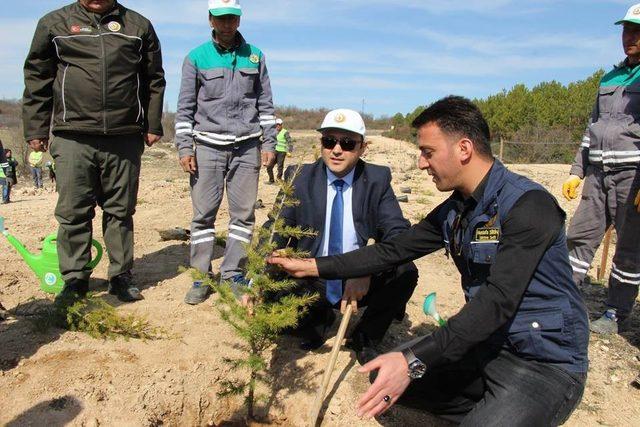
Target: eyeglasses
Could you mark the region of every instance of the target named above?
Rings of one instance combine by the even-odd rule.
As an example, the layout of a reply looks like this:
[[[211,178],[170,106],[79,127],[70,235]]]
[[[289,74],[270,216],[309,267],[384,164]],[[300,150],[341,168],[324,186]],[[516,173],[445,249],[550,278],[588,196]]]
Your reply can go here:
[[[338,143],[343,151],[351,151],[355,149],[357,145],[361,141],[356,140],[346,137],[339,138],[339,139],[332,136],[325,136],[321,137],[322,148],[332,150]]]

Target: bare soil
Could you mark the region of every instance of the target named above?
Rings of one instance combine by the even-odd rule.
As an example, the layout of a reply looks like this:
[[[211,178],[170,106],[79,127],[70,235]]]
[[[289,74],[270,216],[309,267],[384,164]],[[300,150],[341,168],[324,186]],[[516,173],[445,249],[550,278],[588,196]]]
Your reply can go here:
[[[0,425],[145,426],[170,425],[243,425],[245,416],[241,399],[218,399],[219,381],[232,374],[222,360],[231,351],[236,338],[228,326],[222,322],[215,307],[216,295],[195,308],[182,302],[192,279],[177,268],[188,265],[189,242],[160,240],[158,231],[175,227],[189,228],[191,210],[187,175],[179,170],[174,149],[165,143],[145,151],[137,212],[135,238],[136,263],[134,273],[146,299],[125,306],[106,293],[106,260],[95,269],[91,287],[122,312],[134,312],[167,329],[173,337],[149,342],[130,340],[100,341],[83,334],[54,329],[45,332],[34,330],[32,319],[38,306],[51,303],[52,297],[41,292],[34,275],[5,239],[0,238],[0,301],[9,310],[10,318],[0,323]],[[630,332],[607,338],[592,336],[590,346],[591,367],[584,398],[567,425],[640,425],[640,391],[629,384],[640,370],[640,315],[636,309]],[[289,426],[305,425],[333,340],[316,353],[299,352],[295,338],[284,338],[273,352],[272,371],[275,379],[270,390],[262,390],[265,397],[260,410],[268,423]],[[383,345],[387,348],[434,329],[436,325],[421,312],[422,299],[430,292],[437,291],[439,312],[446,317],[456,314],[463,302],[458,273],[441,251],[416,261],[420,271],[419,285],[411,300],[405,321],[393,324]],[[376,420],[362,421],[355,416],[355,403],[368,386],[367,378],[357,372],[358,363],[347,349],[341,352],[325,404],[322,424],[328,426],[360,425],[365,426],[448,425],[430,416],[413,410],[395,408]],[[414,223],[448,196],[437,191],[428,176],[416,168],[417,149],[410,144],[373,135],[366,160],[391,167],[394,177],[393,186],[398,195],[401,187],[410,187],[409,202],[401,204],[406,217]],[[13,203],[0,206],[6,227],[33,251],[38,251],[43,237],[57,229],[53,213],[57,195],[48,182],[45,190],[36,192],[25,177],[13,193]],[[510,165],[510,169],[536,179],[558,196],[569,169],[568,165]],[[312,132],[293,132],[297,149],[288,162],[314,160],[316,135]],[[593,318],[600,314],[606,288],[595,283],[583,289]],[[265,185],[266,173],[262,171],[259,197],[266,207],[257,210],[258,224],[263,224],[278,187]],[[216,229],[225,231],[228,218],[226,202],[220,210]],[[578,203],[560,200],[570,217]],[[102,242],[99,209],[95,224],[95,238]],[[214,268],[218,267],[222,259],[215,259]]]

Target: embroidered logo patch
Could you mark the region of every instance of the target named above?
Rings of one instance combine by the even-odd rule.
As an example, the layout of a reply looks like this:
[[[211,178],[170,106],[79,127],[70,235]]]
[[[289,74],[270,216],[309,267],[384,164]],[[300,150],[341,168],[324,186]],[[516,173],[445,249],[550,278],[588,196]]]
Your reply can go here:
[[[335,122],[337,123],[341,123],[345,121],[346,119],[345,115],[341,113],[337,113],[334,118]]]
[[[121,25],[120,23],[115,21],[111,21],[107,26],[110,31],[115,32],[116,32],[121,30]]]
[[[484,242],[489,241],[498,241],[500,236],[500,229],[492,227],[482,227],[475,230],[475,241],[480,241]]]
[[[250,62],[255,63],[253,64],[257,64],[259,63],[259,59],[258,55],[254,54],[251,54],[249,58]]]
[[[637,9],[634,9],[632,13],[635,15],[640,15],[640,8],[635,8]]]
[[[91,27],[76,25],[72,25],[70,28],[71,33],[75,34],[82,33],[90,33],[92,32],[92,28]]]

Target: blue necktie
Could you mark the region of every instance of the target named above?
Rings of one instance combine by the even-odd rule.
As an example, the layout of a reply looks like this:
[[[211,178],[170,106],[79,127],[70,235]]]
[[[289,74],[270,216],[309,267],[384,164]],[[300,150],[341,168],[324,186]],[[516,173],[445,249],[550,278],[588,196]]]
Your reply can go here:
[[[333,200],[331,213],[329,234],[328,255],[337,255],[343,253],[343,215],[344,211],[343,192],[344,181],[338,178],[332,184],[337,192]],[[342,280],[326,280],[326,296],[328,301],[332,304],[336,304],[342,297]]]

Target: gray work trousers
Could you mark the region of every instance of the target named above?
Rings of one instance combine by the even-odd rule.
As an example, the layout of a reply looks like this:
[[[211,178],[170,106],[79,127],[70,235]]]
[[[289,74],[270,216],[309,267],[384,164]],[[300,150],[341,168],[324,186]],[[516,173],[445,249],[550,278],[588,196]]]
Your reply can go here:
[[[568,246],[574,281],[579,284],[584,278],[608,227],[613,224],[616,231],[617,241],[609,283],[607,306],[616,309],[619,317],[624,318],[630,314],[637,296],[640,283],[640,215],[634,205],[634,199],[640,187],[640,174],[638,170],[630,170],[607,173],[591,165],[587,168],[581,200],[568,229]]]
[[[257,196],[259,173],[261,162],[260,141],[256,139],[234,145],[222,146],[196,145],[197,172],[191,176],[191,193],[193,212],[193,219],[191,225],[191,266],[203,273],[210,272],[215,238],[215,221],[226,186],[230,220],[224,258],[220,268],[222,279],[228,279],[242,272],[242,265],[246,258],[246,251],[244,245],[250,242],[255,222],[254,208]]]

